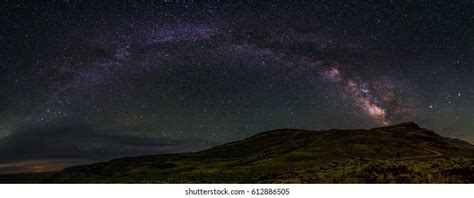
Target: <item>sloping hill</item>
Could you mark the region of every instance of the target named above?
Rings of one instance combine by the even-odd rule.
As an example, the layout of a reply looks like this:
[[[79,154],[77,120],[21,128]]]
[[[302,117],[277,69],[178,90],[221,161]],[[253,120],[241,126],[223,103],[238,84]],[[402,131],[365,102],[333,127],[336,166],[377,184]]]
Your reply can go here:
[[[282,129],[261,133],[243,140],[221,145],[207,150],[195,153],[135,157],[118,159],[107,162],[69,168],[43,181],[47,182],[112,183],[116,182],[125,183],[235,183],[316,182],[321,183],[346,182],[350,183],[359,182],[424,182],[474,182],[474,147],[468,143],[455,139],[442,137],[431,131],[421,128],[414,123],[404,123],[397,125],[372,129],[315,131],[291,129]]]

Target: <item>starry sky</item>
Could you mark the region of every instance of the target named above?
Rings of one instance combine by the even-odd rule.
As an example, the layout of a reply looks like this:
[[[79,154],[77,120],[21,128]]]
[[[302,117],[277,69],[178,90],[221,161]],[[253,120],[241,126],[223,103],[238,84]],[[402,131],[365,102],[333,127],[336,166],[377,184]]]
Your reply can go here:
[[[367,128],[413,121],[442,135],[474,141],[474,4],[471,0],[459,1],[316,1],[163,1],[132,0],[128,1],[25,1],[21,3],[5,0],[0,5],[0,172],[56,170],[72,164],[105,160],[126,156],[195,151],[219,144],[244,138],[263,131],[281,128],[322,129],[339,128]]]

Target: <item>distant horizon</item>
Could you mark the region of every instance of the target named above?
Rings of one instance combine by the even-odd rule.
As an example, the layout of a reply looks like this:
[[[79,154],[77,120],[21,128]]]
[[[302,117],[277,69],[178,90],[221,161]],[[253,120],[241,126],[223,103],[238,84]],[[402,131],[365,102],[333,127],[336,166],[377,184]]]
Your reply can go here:
[[[26,160],[22,160],[7,162],[0,162],[0,174],[12,174],[45,173],[49,173],[62,171],[65,168],[96,163],[103,162],[111,160],[121,158],[136,157],[145,156],[137,154],[138,155],[123,156],[116,158],[98,160],[82,159],[48,159]],[[326,129],[308,129],[286,128],[279,128],[281,129],[276,129],[259,132],[254,135],[237,140],[230,141],[215,145],[199,150],[192,151],[183,153],[193,153],[207,150],[215,146],[242,140],[259,134],[268,132],[286,130],[299,130],[316,131],[339,130],[358,130],[356,129],[338,129],[334,128]],[[417,123],[415,122],[403,122],[396,124],[387,126],[387,125],[376,127],[373,128],[378,128],[396,126],[401,124],[412,123]],[[179,152],[177,153],[170,153],[148,154],[151,155],[181,154],[183,154]],[[459,139],[465,141],[470,144],[474,145],[473,142],[468,141],[458,138]],[[419,126],[422,128],[424,126]]]

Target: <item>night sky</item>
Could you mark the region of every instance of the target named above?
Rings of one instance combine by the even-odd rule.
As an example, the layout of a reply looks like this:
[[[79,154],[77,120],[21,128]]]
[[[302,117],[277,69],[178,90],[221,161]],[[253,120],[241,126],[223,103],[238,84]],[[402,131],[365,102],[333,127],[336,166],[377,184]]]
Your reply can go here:
[[[5,0],[0,6],[0,172],[57,170],[68,165],[127,156],[195,151],[219,144],[244,138],[263,131],[281,128],[321,129],[340,128],[367,128],[413,121],[442,135],[474,141],[474,2],[470,0],[460,1],[394,1],[372,2],[346,1],[206,1],[202,2],[192,1],[25,1],[21,3]]]

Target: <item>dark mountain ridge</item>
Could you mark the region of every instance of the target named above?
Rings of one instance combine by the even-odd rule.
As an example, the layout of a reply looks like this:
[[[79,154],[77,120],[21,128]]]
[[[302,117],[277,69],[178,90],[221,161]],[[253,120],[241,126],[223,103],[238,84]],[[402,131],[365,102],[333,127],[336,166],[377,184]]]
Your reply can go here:
[[[292,129],[280,129],[261,133],[245,139],[217,146],[200,152],[123,158],[105,162],[68,168],[60,173],[45,180],[45,182],[114,183],[170,183],[248,183],[261,182],[265,183],[286,182],[343,182],[347,183],[360,182],[415,182],[463,182],[467,179],[474,179],[474,146],[461,140],[443,137],[429,130],[420,127],[415,123],[409,122],[396,125],[369,129],[343,130],[335,129],[319,131]],[[455,175],[449,175],[450,165],[457,163],[466,164],[461,169],[469,174]],[[383,169],[388,166],[388,170]]]

